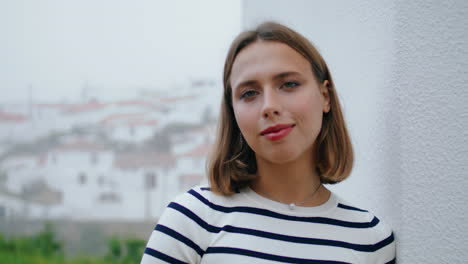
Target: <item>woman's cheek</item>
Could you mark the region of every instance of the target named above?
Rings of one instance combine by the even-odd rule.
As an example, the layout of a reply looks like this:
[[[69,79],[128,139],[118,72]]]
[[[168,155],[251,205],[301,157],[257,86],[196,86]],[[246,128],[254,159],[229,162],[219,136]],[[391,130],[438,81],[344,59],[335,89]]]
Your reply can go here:
[[[235,110],[235,115],[237,123],[240,129],[243,134],[248,133],[249,133],[249,130],[251,130],[252,122],[252,116],[250,115],[248,110],[244,108],[238,108],[236,112]],[[243,135],[246,136],[248,135]]]

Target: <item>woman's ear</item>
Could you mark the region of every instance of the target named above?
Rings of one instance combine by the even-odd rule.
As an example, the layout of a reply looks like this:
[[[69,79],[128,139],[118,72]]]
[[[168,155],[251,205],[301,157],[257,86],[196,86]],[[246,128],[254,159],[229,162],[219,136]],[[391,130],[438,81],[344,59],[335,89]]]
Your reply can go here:
[[[329,90],[330,82],[327,80],[325,80],[320,87],[320,91],[322,96],[323,102],[323,111],[324,113],[328,113],[330,110],[330,97]]]

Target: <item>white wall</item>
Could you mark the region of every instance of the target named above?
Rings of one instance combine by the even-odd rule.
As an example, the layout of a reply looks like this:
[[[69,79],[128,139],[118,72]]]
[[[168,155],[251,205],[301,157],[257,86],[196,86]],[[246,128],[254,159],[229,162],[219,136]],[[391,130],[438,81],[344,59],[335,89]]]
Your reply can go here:
[[[290,26],[314,42],[329,65],[339,93],[355,148],[356,160],[355,168],[350,178],[332,189],[357,204],[369,209],[394,228],[397,239],[399,263],[461,263],[468,260],[468,239],[464,238],[468,231],[468,196],[463,194],[463,189],[468,187],[468,132],[468,88],[468,51],[468,2],[460,1],[390,1],[305,1],[257,0],[243,2],[243,28],[251,28],[263,20],[274,20]]]
[[[395,83],[399,88],[399,100],[401,160],[400,171],[402,186],[401,198],[402,202],[402,226],[400,227],[401,253],[409,263],[468,263],[468,197],[464,191],[468,186],[468,86],[468,1],[459,1],[432,1],[428,3],[421,1],[399,1],[398,7],[396,39],[399,65],[393,70],[396,74]]]

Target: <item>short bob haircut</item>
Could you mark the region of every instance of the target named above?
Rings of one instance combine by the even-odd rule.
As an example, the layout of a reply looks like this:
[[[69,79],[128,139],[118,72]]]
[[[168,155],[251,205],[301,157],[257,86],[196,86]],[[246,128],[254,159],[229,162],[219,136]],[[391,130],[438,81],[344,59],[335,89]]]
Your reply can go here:
[[[230,78],[232,67],[237,55],[246,47],[258,41],[276,41],[286,44],[302,55],[311,65],[312,73],[318,82],[322,83],[327,79],[329,83],[328,88],[330,99],[330,111],[323,116],[322,127],[314,145],[316,169],[322,183],[332,184],[340,182],[348,177],[353,167],[353,150],[332,78],[326,63],[313,44],[300,34],[285,26],[274,22],[266,22],[261,24],[254,30],[242,32],[232,42],[225,61],[223,78],[224,94],[222,99],[216,140],[207,164],[207,171],[212,191],[219,194],[226,195],[232,194],[241,188],[248,186],[255,180],[257,168],[255,153],[245,142],[236,121],[232,104],[232,89],[230,83]]]

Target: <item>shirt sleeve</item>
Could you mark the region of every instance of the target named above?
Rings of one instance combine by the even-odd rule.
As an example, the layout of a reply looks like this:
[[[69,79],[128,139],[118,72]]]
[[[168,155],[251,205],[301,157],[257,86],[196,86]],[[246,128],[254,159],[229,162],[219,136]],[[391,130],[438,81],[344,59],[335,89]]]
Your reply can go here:
[[[386,264],[389,263],[396,263],[396,245],[394,233],[391,228],[384,223],[380,222],[377,226],[377,231],[375,235],[378,241],[375,245],[375,251],[371,253],[372,255],[370,263]]]
[[[177,263],[188,263],[192,264],[199,263],[204,252],[200,246],[202,234],[200,234],[200,229],[196,222],[193,221],[194,210],[190,206],[190,202],[184,202],[184,194],[168,205],[161,216],[148,241],[141,263],[142,264]]]

